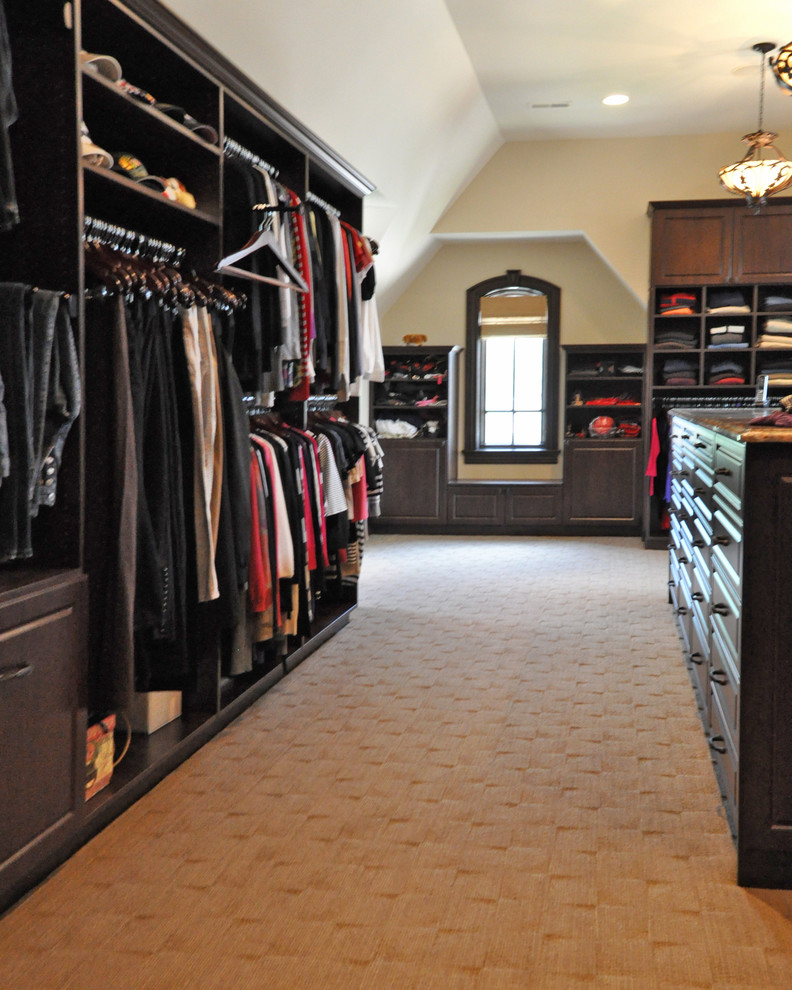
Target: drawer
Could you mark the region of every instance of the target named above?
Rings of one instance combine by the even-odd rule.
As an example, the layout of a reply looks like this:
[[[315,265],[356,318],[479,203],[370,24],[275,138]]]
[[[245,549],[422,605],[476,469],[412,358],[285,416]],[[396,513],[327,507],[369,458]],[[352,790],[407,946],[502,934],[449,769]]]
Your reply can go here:
[[[714,440],[713,435],[710,431],[703,432],[697,429],[694,435],[689,442],[693,448],[695,461],[704,468],[711,468],[713,464],[714,448]]]
[[[739,796],[739,768],[737,752],[722,711],[718,696],[714,694],[711,697],[709,744],[711,757],[718,771],[718,777],[729,816],[734,827],[738,827],[737,812]]]
[[[713,570],[712,599],[711,613],[713,630],[718,632],[724,645],[729,649],[736,671],[740,669],[739,662],[741,638],[741,609],[740,602],[734,590],[716,566]]]
[[[77,752],[76,714],[78,699],[78,658],[82,657],[84,631],[83,598],[75,592],[85,586],[81,583],[74,587],[57,589],[52,594],[32,595],[0,610],[0,809],[0,863],[6,860],[73,812],[79,781],[75,781],[75,768],[84,765],[84,736],[81,753]]]
[[[700,709],[709,725],[710,691],[709,674],[711,665],[710,658],[709,637],[707,632],[708,626],[705,619],[695,606],[689,627],[690,637],[690,649],[686,654],[686,658],[698,699]]]
[[[740,699],[739,680],[739,675],[733,664],[729,651],[722,642],[718,630],[713,632],[711,643],[711,662],[709,676],[713,695],[717,696],[723,718],[735,743],[739,741],[739,703]]]
[[[691,583],[691,597],[694,603],[698,603],[703,615],[708,615],[708,606],[711,599],[711,595],[710,574],[709,569],[700,565],[696,559],[690,573]]]
[[[724,438],[719,438],[716,444],[714,464],[715,483],[714,489],[737,514],[741,519],[742,513],[744,478],[744,446]]]
[[[743,542],[743,536],[742,529],[731,514],[716,499],[713,517],[712,554],[713,564],[726,575],[738,593],[742,598]]]

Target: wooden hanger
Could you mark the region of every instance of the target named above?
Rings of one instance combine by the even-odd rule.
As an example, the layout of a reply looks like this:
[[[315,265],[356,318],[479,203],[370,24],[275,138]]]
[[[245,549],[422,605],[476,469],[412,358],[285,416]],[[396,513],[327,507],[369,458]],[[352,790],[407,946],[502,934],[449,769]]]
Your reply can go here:
[[[228,274],[254,281],[258,281],[301,292],[306,293],[308,289],[306,282],[290,262],[284,257],[272,231],[267,229],[257,231],[242,248],[221,260],[216,267],[216,273]],[[278,265],[284,270],[291,281],[286,281],[262,275],[236,267],[234,263],[255,252],[266,248],[273,254]]]

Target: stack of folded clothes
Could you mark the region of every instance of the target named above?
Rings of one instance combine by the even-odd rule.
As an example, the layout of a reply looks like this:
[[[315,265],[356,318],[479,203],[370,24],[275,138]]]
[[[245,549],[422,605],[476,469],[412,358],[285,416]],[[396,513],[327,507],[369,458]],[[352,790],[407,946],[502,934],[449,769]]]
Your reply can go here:
[[[714,362],[711,366],[707,378],[707,384],[712,385],[745,385],[745,375],[743,367],[737,362],[726,359],[722,359]]]
[[[761,333],[757,341],[757,347],[765,349],[781,349],[792,348],[792,317],[775,316],[766,318],[763,325]]]
[[[668,292],[660,295],[659,302],[659,311],[661,315],[694,315],[697,302],[696,294],[688,292]]]
[[[691,349],[697,347],[698,334],[696,330],[690,330],[673,324],[667,328],[656,329],[654,343],[655,349],[675,350]]]
[[[792,386],[792,359],[788,358],[780,358],[775,360],[765,361],[759,372],[767,377],[769,386],[782,386],[787,387]]]
[[[792,311],[792,296],[779,293],[771,293],[761,301],[761,309],[767,311],[780,311],[778,310]]]
[[[696,361],[688,358],[675,358],[664,361],[661,371],[662,380],[664,385],[696,385],[698,382]]]
[[[746,348],[750,345],[746,339],[746,327],[740,324],[730,325],[714,326],[709,329],[709,346],[712,349],[723,348]]]
[[[710,290],[707,299],[707,312],[712,313],[732,314],[739,313],[750,313],[750,308],[745,302],[745,298],[739,290],[727,288]]]

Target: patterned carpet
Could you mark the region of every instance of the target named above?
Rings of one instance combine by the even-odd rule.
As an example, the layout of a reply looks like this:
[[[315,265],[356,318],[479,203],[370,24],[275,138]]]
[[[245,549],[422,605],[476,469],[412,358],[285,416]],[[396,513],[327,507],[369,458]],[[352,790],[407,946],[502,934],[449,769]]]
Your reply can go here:
[[[622,990],[765,990],[792,986],[792,894],[741,889],[734,884],[735,855],[665,595],[665,557],[629,539],[377,537],[364,557],[359,606],[348,627],[82,850],[0,923],[0,986],[9,990],[265,990],[433,990],[578,990],[583,987]]]

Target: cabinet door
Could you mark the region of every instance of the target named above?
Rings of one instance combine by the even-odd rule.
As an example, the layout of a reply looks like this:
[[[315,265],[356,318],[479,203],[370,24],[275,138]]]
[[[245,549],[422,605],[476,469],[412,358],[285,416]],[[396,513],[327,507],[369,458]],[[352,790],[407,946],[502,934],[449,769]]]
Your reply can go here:
[[[651,282],[656,285],[676,285],[687,282],[716,283],[726,281],[731,275],[732,222],[735,211],[731,209],[691,208],[655,212],[652,227],[652,263]]]
[[[410,440],[386,440],[381,441],[383,452],[383,471],[382,522],[395,522],[435,524],[445,522],[445,464],[446,448],[443,442]]]
[[[78,665],[82,662],[84,633],[84,581],[21,597],[0,611],[0,809],[0,865],[52,827],[63,823],[74,810],[81,783],[84,788],[84,778],[78,778],[78,766],[84,769],[85,741],[77,737]]]
[[[761,211],[755,214],[745,210],[736,212],[734,223],[734,238],[733,271],[734,279],[758,282],[792,279],[792,209],[787,206],[771,206],[763,206]]]
[[[594,441],[568,442],[565,448],[564,481],[567,523],[613,524],[638,524],[640,520],[639,463],[640,441]]]

